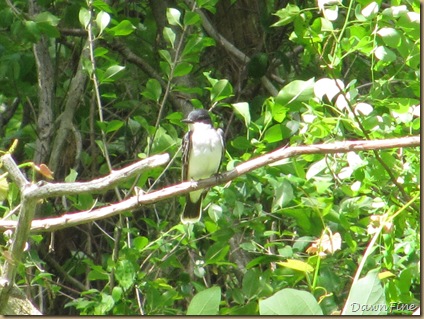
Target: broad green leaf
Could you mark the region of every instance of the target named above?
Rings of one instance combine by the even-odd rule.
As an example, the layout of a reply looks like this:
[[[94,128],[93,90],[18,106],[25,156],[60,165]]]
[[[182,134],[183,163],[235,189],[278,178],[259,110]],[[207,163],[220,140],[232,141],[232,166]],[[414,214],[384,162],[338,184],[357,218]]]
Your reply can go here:
[[[260,286],[259,280],[260,274],[258,271],[258,269],[254,268],[255,269],[250,269],[244,274],[242,284],[242,290],[245,296],[249,299],[255,296]]]
[[[85,8],[81,8],[79,12],[79,20],[81,24],[82,24],[84,28],[88,28],[87,27],[90,22],[91,16],[90,11]]]
[[[132,263],[128,260],[120,260],[117,264],[115,271],[115,276],[121,287],[125,290],[129,289],[134,283],[136,275],[136,271]]]
[[[128,20],[124,20],[119,23],[119,24],[112,28],[108,29],[108,32],[115,36],[126,36],[132,33],[136,29],[132,23]]]
[[[213,264],[218,263],[224,261],[226,261],[226,257],[228,253],[230,248],[227,242],[216,242],[216,243],[209,247],[209,248],[206,253],[205,258],[205,263],[208,264]]]
[[[124,122],[120,120],[114,120],[105,123],[107,124],[105,129],[105,133],[108,133],[116,131],[121,128],[124,124]]]
[[[342,315],[364,315],[368,316],[373,315],[387,315],[387,307],[384,289],[378,277],[379,269],[374,269],[369,271],[367,275],[353,284],[350,290],[349,295],[343,310]]]
[[[212,103],[214,103],[229,97],[233,95],[233,89],[229,81],[225,79],[221,80],[220,80],[213,85],[211,92],[211,99]]]
[[[314,86],[315,82],[314,78],[307,81],[297,80],[293,81],[288,84],[281,90],[279,92],[275,100],[279,104],[285,106],[293,103],[293,106],[299,105],[300,102],[306,102],[314,96]]]
[[[99,11],[104,11],[109,13],[113,13],[113,11],[109,5],[108,4],[108,3],[103,0],[93,0],[92,3],[93,7],[97,9]]]
[[[243,117],[245,124],[246,128],[248,128],[250,124],[251,119],[250,114],[249,104],[246,102],[238,102],[240,103],[235,103],[231,104],[237,113]]]
[[[282,140],[283,138],[282,129],[282,125],[280,124],[276,124],[267,129],[264,135],[263,139],[265,142],[272,143],[278,142]]]
[[[288,315],[292,316],[297,315],[324,315],[318,303],[312,294],[306,291],[303,291],[290,288],[287,288],[279,291],[270,297],[259,301],[259,311],[260,315]]]
[[[162,88],[158,80],[154,79],[149,79],[146,84],[146,88],[145,89],[141,94],[143,96],[147,98],[148,99],[158,102],[162,93]]]
[[[186,11],[184,15],[184,25],[186,26],[199,24],[201,21],[201,19],[198,13],[196,12],[190,11]]]
[[[219,312],[219,306],[221,299],[221,287],[215,286],[204,290],[196,294],[191,301],[188,307],[186,315],[217,315]]]
[[[121,298],[123,294],[123,290],[122,287],[118,286],[115,286],[112,291],[112,297],[115,302],[119,301]]]
[[[104,11],[100,11],[102,12],[99,12],[96,18],[96,23],[99,29],[99,35],[101,35],[106,27],[109,25],[110,21],[110,15]]]
[[[189,63],[185,62],[180,62],[175,68],[174,73],[174,77],[183,76],[184,76],[190,73],[193,68],[193,65]]]
[[[180,20],[181,16],[181,12],[178,10],[174,8],[167,8],[166,15],[168,22],[171,25],[178,26],[182,27]]]
[[[96,47],[94,51],[94,56],[97,57],[105,56],[109,51],[109,50],[103,47]]]

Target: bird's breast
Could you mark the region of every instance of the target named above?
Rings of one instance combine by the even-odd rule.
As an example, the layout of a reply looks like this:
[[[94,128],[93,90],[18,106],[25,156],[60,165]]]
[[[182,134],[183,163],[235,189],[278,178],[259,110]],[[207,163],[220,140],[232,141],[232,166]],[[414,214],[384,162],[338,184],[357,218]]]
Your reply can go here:
[[[192,147],[190,155],[188,171],[188,177],[191,179],[198,179],[207,178],[217,173],[221,160],[223,146],[221,138],[214,128],[210,128],[212,129],[194,130],[191,137],[192,139]]]

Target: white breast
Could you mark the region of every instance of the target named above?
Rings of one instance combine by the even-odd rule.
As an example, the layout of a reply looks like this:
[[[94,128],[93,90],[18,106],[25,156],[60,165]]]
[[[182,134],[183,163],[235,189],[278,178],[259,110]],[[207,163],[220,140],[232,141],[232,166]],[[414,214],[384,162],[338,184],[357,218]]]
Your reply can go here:
[[[220,164],[223,148],[223,143],[221,137],[214,128],[209,125],[201,123],[193,123],[192,142],[192,149],[190,155],[188,171],[188,179],[192,179],[196,180],[210,177],[217,172]]]

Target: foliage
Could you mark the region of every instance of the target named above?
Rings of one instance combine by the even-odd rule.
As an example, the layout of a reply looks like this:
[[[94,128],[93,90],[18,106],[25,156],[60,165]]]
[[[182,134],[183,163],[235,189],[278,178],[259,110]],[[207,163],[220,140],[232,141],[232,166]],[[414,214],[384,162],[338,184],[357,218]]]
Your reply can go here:
[[[181,161],[179,150],[185,126],[180,122],[190,106],[213,108],[213,120],[225,128],[227,147],[223,170],[286,145],[305,145],[346,140],[385,139],[419,134],[420,64],[420,1],[317,1],[240,1],[169,1],[167,8],[162,1],[113,2],[72,0],[38,1],[38,6],[19,0],[0,4],[0,149],[8,149],[15,139],[20,140],[13,154],[32,181],[41,180],[52,167],[56,181],[88,180],[151,154],[169,152],[175,159],[168,167],[150,171],[119,186],[119,190],[102,195],[81,195],[41,203],[37,218],[50,217],[113,203],[133,193],[135,186],[146,192],[179,182]],[[45,314],[128,315],[141,314],[215,314],[246,315],[269,314],[328,314],[341,312],[348,303],[384,304],[386,313],[409,314],[414,310],[389,305],[416,305],[420,299],[419,149],[406,148],[343,154],[304,155],[267,166],[210,190],[204,202],[205,212],[199,224],[180,225],[182,198],[156,203],[116,218],[49,234],[34,234],[20,268],[18,285],[27,287],[33,300]],[[43,163],[36,162],[44,123],[39,123],[43,110],[37,83],[42,76],[35,71],[41,62],[35,58],[36,45],[44,43],[54,71],[51,84],[53,103],[47,106],[54,116],[48,146],[42,153]],[[0,174],[0,214],[13,220],[20,200],[17,186]],[[204,19],[252,60],[241,60],[205,30]],[[6,259],[11,235],[4,233],[1,262]],[[261,77],[268,77],[278,93],[273,96]],[[72,87],[77,82],[83,87],[79,96]],[[64,129],[65,138],[58,141]]]

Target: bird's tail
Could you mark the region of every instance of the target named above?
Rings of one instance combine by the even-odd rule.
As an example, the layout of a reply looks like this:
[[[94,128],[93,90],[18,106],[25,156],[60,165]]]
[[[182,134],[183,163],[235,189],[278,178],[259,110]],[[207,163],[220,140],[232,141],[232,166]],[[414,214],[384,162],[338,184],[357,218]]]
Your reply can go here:
[[[202,200],[204,196],[203,193],[196,201],[192,202],[189,195],[186,196],[186,204],[182,215],[181,218],[182,223],[186,224],[189,223],[195,223],[199,221],[201,217],[202,211]]]

